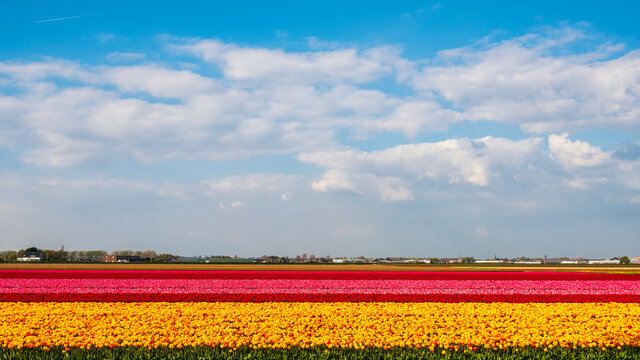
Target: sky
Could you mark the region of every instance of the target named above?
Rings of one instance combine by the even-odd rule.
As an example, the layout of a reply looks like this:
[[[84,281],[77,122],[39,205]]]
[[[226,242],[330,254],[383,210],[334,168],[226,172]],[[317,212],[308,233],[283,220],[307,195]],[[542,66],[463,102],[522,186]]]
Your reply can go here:
[[[183,255],[293,256],[304,253],[320,256],[515,257],[587,257],[640,256],[640,26],[637,21],[640,3],[617,1],[560,2],[468,1],[272,1],[157,1],[7,1],[0,3],[0,249],[33,247],[75,250],[153,250]]]

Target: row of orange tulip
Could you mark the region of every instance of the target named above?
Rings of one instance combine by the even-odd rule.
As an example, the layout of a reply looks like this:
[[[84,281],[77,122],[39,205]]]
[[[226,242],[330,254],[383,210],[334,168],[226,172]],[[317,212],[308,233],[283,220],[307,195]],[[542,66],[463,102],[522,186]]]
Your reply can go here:
[[[472,349],[480,347],[497,348],[520,347],[595,347],[640,346],[640,304],[604,303],[282,303],[14,303],[6,302],[0,309],[0,347],[11,348],[62,346],[86,348],[123,346],[158,347],[213,346],[229,347],[276,348],[327,346],[340,348],[393,347]]]

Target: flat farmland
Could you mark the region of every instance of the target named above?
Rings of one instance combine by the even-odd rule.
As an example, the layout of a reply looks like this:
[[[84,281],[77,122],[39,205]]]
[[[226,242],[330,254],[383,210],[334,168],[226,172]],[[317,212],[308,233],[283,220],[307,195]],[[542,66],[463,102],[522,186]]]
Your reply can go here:
[[[640,357],[640,277],[638,267],[550,266],[389,265],[189,264],[3,264],[0,268],[0,359],[96,358],[148,359],[153,358],[195,359],[212,358],[246,359],[305,358],[327,359],[414,358],[438,359],[547,358],[621,359]]]

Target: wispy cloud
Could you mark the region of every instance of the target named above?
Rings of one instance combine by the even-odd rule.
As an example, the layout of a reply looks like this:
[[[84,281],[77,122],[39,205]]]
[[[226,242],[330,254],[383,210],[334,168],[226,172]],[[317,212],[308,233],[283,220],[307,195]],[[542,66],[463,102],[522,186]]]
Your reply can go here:
[[[84,14],[86,15],[67,16],[69,17],[54,18],[50,19],[36,20],[33,22],[37,23],[41,23],[58,21],[69,20],[83,18],[94,16],[93,14]]]

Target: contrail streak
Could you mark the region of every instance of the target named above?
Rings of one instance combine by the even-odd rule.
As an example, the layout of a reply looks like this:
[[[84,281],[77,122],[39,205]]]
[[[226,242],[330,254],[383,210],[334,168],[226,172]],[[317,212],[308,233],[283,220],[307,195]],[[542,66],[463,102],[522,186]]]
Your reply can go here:
[[[36,23],[41,23],[66,20],[81,18],[93,16],[94,15],[76,15],[78,16],[73,16],[57,18],[41,20],[39,20],[33,21]]]

